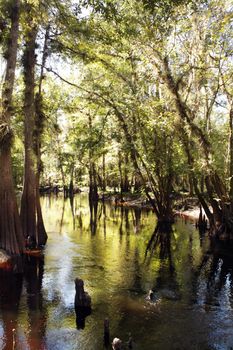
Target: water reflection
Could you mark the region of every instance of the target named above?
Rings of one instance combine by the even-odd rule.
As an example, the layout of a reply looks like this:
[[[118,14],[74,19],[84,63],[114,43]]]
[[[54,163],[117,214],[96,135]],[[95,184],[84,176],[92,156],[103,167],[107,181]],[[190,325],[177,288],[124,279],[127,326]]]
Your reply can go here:
[[[164,298],[174,300],[180,299],[179,286],[176,279],[176,274],[175,267],[173,262],[171,250],[172,250],[171,241],[173,230],[171,225],[165,225],[157,224],[155,230],[150,239],[148,243],[146,249],[145,258],[145,262],[148,266],[157,249],[158,253],[157,255],[161,261],[158,271],[157,276],[153,284],[152,289],[156,294],[156,298]]]
[[[218,306],[232,310],[233,306],[232,299],[233,301],[233,258],[232,247],[225,243],[217,241],[212,242],[211,249],[204,255],[200,265],[197,271],[197,303],[203,305],[207,311]],[[204,280],[203,275],[205,278]]]
[[[13,274],[6,272],[0,271],[0,281],[1,279],[0,288],[0,301],[1,317],[3,329],[2,344],[1,349],[8,350],[13,349],[17,347],[17,339],[16,335],[18,331],[18,325],[19,307],[20,299],[22,291],[23,279],[21,274]]]
[[[47,320],[46,309],[43,304],[42,283],[43,279],[44,267],[44,261],[43,257],[38,258],[33,256],[25,258],[24,276],[27,295],[28,317],[28,323],[29,321],[27,336],[27,342],[30,350],[35,349],[42,350],[46,348],[45,344],[46,324]]]
[[[91,315],[91,310],[89,309],[90,310],[86,309],[88,310],[82,309],[75,309],[76,317],[76,323],[77,329],[84,329],[85,327],[85,320],[87,316]]]
[[[45,342],[46,324],[47,320],[46,311],[43,305],[43,295],[41,291],[43,276],[43,269],[44,263],[42,258],[30,257],[25,257],[24,266],[24,272],[19,274],[0,271],[0,278],[1,282],[0,287],[0,295],[1,317],[3,327],[2,344],[1,349],[7,350],[18,349],[35,349],[39,350],[46,349]],[[22,335],[21,323],[24,322],[24,334]],[[22,305],[25,312],[22,313]]]
[[[15,340],[17,350],[63,349],[68,350],[97,350],[103,348],[103,323],[105,318],[109,318],[111,339],[116,336],[126,342],[131,331],[137,350],[157,349],[229,349],[233,344],[233,333],[232,329],[233,317],[233,259],[229,249],[223,245],[210,244],[209,239],[204,233],[200,239],[199,233],[192,224],[178,220],[169,232],[156,226],[156,220],[152,211],[142,211],[133,208],[117,207],[106,202],[101,202],[97,205],[90,205],[86,195],[77,195],[72,200],[53,197],[44,197],[42,201],[43,212],[49,237],[43,260],[32,257],[25,262],[24,274],[0,273],[0,349],[11,349]],[[86,318],[81,313],[75,312],[74,305],[75,288],[74,280],[78,276],[85,281],[85,288],[92,297],[93,312]],[[155,300],[151,303],[146,300],[146,295],[151,288],[155,294]]]
[[[95,201],[89,200],[90,214],[90,230],[93,236],[94,235],[96,234],[97,227],[98,215],[97,217],[98,209],[98,201]]]

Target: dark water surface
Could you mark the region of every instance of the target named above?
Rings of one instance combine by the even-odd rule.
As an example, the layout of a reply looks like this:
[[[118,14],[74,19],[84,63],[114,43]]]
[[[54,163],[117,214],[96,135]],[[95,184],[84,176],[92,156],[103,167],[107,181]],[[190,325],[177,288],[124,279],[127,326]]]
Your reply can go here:
[[[72,207],[69,199],[64,202],[62,198],[48,197],[42,198],[44,218],[49,237],[43,259],[31,258],[26,265],[24,275],[16,275],[0,274],[0,349],[96,350],[103,349],[103,322],[106,317],[110,319],[111,338],[118,337],[127,342],[130,332],[135,342],[134,349],[144,350],[191,349],[215,350],[233,349],[233,259],[229,247],[222,245],[211,247],[207,237],[201,237],[192,224],[178,220],[171,234],[158,233],[151,239],[155,229],[156,221],[153,213],[136,209],[116,208],[108,204],[104,206],[99,203],[97,211],[92,207],[92,215],[85,195],[77,195],[74,200]],[[76,318],[74,307],[74,280],[77,276],[85,280],[85,288],[92,297],[93,311],[84,321]],[[154,290],[154,299],[151,303],[145,299],[150,288]]]

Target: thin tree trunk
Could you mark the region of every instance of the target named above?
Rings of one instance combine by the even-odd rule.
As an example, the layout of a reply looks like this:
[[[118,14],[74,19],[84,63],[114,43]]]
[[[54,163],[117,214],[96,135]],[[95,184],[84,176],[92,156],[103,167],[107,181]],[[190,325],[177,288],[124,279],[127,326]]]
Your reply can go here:
[[[24,242],[19,217],[16,198],[14,190],[12,170],[11,156],[12,132],[10,127],[12,104],[12,97],[15,78],[15,73],[17,53],[17,48],[19,28],[19,15],[20,1],[16,0],[12,2],[11,15],[11,25],[7,51],[6,53],[7,61],[6,73],[2,93],[2,110],[0,116],[0,198],[0,247],[4,249],[11,254],[19,254],[24,251]]]
[[[229,117],[229,151],[230,159],[229,168],[230,186],[230,191],[229,191],[231,203],[233,204],[233,103],[232,103],[230,108]]]
[[[120,194],[121,198],[120,199],[122,203],[123,200],[123,191],[124,193],[123,185],[123,181],[122,166],[122,160],[121,153],[119,150],[118,155],[118,165],[120,177]]]
[[[90,148],[89,153],[89,200],[92,201],[97,201],[98,199],[98,195],[97,176],[96,171],[95,164],[93,160],[93,150],[94,149]],[[88,116],[89,118],[89,129],[90,135],[92,132],[92,118],[90,112]]]
[[[69,192],[69,197],[73,197],[74,195],[74,162],[71,166],[70,173],[71,171],[70,177]]]
[[[103,170],[102,177],[103,175],[102,188],[103,193],[107,192],[106,191],[106,163],[105,156],[105,152],[104,151],[102,158]]]

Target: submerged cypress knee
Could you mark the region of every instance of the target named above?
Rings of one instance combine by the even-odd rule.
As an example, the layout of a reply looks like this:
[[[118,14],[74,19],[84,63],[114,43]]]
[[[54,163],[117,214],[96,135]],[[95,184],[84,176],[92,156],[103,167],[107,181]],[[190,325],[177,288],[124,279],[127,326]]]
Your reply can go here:
[[[75,298],[75,304],[76,320],[76,324],[78,329],[84,329],[85,327],[85,318],[89,315],[91,314],[91,298],[88,293],[84,291],[84,283],[82,279],[76,278],[75,281],[75,287],[76,291]]]
[[[75,308],[87,308],[91,309],[91,298],[88,293],[84,291],[84,283],[82,279],[76,278],[75,281],[76,294],[75,297]]]

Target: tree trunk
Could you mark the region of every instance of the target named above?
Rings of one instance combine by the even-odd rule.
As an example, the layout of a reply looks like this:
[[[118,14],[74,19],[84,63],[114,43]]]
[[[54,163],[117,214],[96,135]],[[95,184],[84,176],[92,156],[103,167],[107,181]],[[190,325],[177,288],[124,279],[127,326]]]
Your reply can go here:
[[[233,239],[233,209],[231,204],[230,206],[231,193],[233,182],[231,177],[232,183],[230,183],[230,193],[228,193],[222,181],[210,163],[211,147],[208,137],[200,127],[193,122],[193,117],[191,117],[192,113],[187,105],[183,101],[174,78],[170,69],[168,59],[167,57],[162,58],[158,52],[159,62],[157,66],[158,70],[174,100],[174,104],[178,115],[179,115],[181,124],[183,125],[187,124],[192,132],[193,136],[197,138],[196,142],[199,142],[203,150],[206,172],[205,183],[208,195],[208,200],[205,199],[198,187],[197,180],[194,173],[192,173],[195,191],[206,214],[209,220],[211,232],[213,235],[222,239]],[[229,145],[230,153],[230,175],[233,171],[233,149],[232,124],[233,112],[230,110],[230,119],[229,117],[230,131]],[[187,155],[189,153],[189,158],[191,154],[187,140],[184,140],[185,134],[184,126],[180,128],[184,135],[182,136]],[[194,166],[194,160],[190,158],[189,161],[190,166]],[[209,208],[208,202],[212,207],[212,213]],[[161,71],[160,65],[164,69]]]
[[[21,200],[21,210],[20,214],[24,236],[30,240],[32,246],[40,247],[46,243],[47,237],[44,226],[41,211],[39,195],[39,173],[37,167],[37,156],[35,150],[36,138],[37,132],[35,122],[35,98],[34,94],[35,82],[35,50],[37,31],[37,27],[33,26],[33,20],[31,16],[30,21],[31,25],[30,32],[28,30],[26,37],[26,46],[24,54],[24,75],[25,87],[24,116],[25,114],[24,125],[25,160],[24,179],[23,192]],[[29,9],[29,17],[31,15]]]
[[[120,195],[121,199],[120,197],[121,202],[123,202],[123,198],[124,186],[123,181],[122,166],[122,160],[121,153],[119,150],[118,157],[118,165],[120,177]]]
[[[11,15],[11,25],[7,51],[6,53],[7,61],[6,73],[2,93],[2,110],[0,116],[0,198],[0,247],[2,248],[11,254],[19,254],[24,251],[24,241],[21,228],[13,182],[11,156],[12,131],[10,127],[12,104],[12,98],[15,76],[18,37],[19,29],[19,13],[20,1],[16,0],[12,2]]]
[[[123,191],[127,193],[128,192],[130,191],[130,186],[129,182],[128,173],[127,166],[129,162],[129,158],[127,152],[125,155],[124,172],[123,170],[124,175],[123,180]]]
[[[70,177],[69,192],[69,197],[73,197],[74,195],[74,162],[71,166],[70,173],[71,171]]]
[[[230,189],[229,193],[230,195],[230,199],[233,206],[233,101],[230,107],[229,118],[229,153],[230,157],[229,169],[230,185]]]
[[[104,151],[102,158],[102,162],[103,170],[102,174],[103,178],[102,185],[102,190],[104,194],[106,191],[106,162],[105,157],[105,153]]]
[[[49,35],[49,26],[47,26],[45,35],[43,51],[42,58],[42,62],[40,76],[39,81],[38,92],[35,99],[35,125],[36,129],[34,133],[34,146],[36,157],[37,168],[36,179],[36,205],[37,219],[38,233],[40,237],[40,241],[45,243],[41,244],[45,244],[47,240],[47,235],[44,224],[41,207],[40,200],[40,193],[39,189],[40,185],[40,177],[43,168],[43,164],[41,158],[41,140],[44,129],[44,124],[45,116],[43,110],[43,103],[42,86],[44,71],[47,55],[47,47]]]
[[[97,176],[95,166],[95,164],[91,161],[90,165],[89,174],[89,200],[92,201],[98,201],[98,191],[97,180]]]

